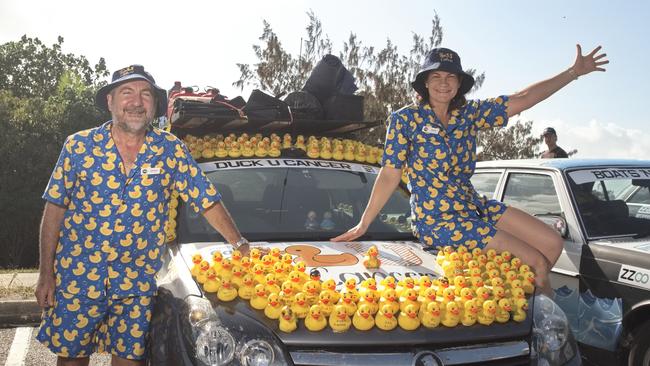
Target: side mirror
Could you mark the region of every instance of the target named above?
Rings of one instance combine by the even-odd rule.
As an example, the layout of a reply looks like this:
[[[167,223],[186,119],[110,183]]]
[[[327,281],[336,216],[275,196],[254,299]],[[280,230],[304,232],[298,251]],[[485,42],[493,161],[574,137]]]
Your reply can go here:
[[[535,215],[536,217],[559,233],[561,237],[566,239],[568,236],[568,229],[566,221],[564,218],[558,215],[550,214],[543,214],[539,215]]]

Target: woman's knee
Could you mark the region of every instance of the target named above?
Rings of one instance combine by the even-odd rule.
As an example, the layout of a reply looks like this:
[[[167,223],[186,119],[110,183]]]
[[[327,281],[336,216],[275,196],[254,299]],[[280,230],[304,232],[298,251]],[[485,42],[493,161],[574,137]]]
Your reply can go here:
[[[546,244],[547,248],[547,253],[548,253],[547,257],[550,263],[551,268],[557,261],[563,249],[564,245],[564,241],[562,237],[558,233],[554,232],[554,234],[549,237]]]

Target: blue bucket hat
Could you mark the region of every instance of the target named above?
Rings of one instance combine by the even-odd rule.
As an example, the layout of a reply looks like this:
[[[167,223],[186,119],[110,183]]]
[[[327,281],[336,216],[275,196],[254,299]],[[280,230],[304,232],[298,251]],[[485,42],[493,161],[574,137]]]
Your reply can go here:
[[[156,85],[154,78],[146,71],[142,65],[132,65],[113,72],[111,83],[99,89],[96,94],[95,99],[95,104],[101,109],[109,113],[107,102],[107,96],[110,91],[116,87],[126,82],[136,80],[144,80],[149,82],[152,86],[156,94],[156,107],[155,118],[156,118],[166,115],[167,105],[167,94],[165,90]]]
[[[424,99],[428,100],[428,91],[425,85],[426,76],[432,71],[443,71],[459,75],[461,78],[461,84],[458,91],[458,95],[464,95],[471,89],[475,81],[471,75],[463,71],[460,58],[457,53],[452,50],[445,48],[435,48],[428,53],[415,79],[411,84],[414,90]]]

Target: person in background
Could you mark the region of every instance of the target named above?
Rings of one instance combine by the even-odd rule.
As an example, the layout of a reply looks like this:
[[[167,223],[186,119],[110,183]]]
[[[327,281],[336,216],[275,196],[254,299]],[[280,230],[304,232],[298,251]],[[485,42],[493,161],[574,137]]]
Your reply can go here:
[[[568,155],[566,151],[557,145],[557,134],[554,128],[550,127],[546,127],[543,132],[541,136],[547,146],[547,150],[540,154],[540,158],[568,158]]]
[[[96,95],[96,105],[112,114],[112,119],[98,127],[75,133],[67,138],[43,196],[46,201],[40,232],[40,272],[35,294],[38,303],[44,310],[37,339],[58,356],[56,365],[87,365],[92,352],[108,352],[112,354],[112,365],[144,365],[146,341],[156,288],[155,275],[161,267],[161,259],[166,241],[165,230],[173,190],[203,216],[234,248],[247,251],[248,245],[220,200],[220,194],[200,169],[183,143],[176,136],[151,126],[154,119],[164,115],[167,107],[166,91],[155,84],[154,78],[140,65],[133,65],[114,72],[111,83],[101,88]]]
[[[477,135],[480,130],[505,126],[510,117],[530,108],[581,76],[596,71],[606,71],[602,66],[608,63],[604,54],[599,54],[600,46],[585,56],[577,44],[577,54],[573,65],[549,79],[533,84],[519,92],[490,99],[467,101],[465,97],[474,84],[474,78],[463,70],[458,53],[446,48],[436,48],[428,53],[420,70],[411,85],[422,99],[420,103],[403,108],[390,114],[381,171],[376,180],[368,203],[359,223],[347,232],[330,240],[335,241],[353,241],[364,234],[401,180],[403,168],[408,176],[414,233],[425,247],[438,248],[445,246],[494,249],[500,252],[506,249],[532,267],[536,275],[536,284],[542,292],[550,296],[552,292],[548,278],[550,270],[557,260],[563,247],[563,240],[554,230],[536,218],[517,209],[479,195],[471,184],[477,158]]]

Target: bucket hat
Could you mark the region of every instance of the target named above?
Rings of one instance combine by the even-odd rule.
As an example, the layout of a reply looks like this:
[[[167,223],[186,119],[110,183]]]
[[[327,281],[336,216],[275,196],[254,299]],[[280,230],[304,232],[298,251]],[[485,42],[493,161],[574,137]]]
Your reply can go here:
[[[426,77],[430,71],[435,71],[439,70],[455,74],[461,76],[461,84],[458,91],[459,96],[466,93],[473,87],[475,80],[471,75],[463,71],[460,58],[457,53],[452,50],[445,48],[435,48],[428,53],[419,71],[411,85],[416,92],[424,99],[428,99],[428,91],[425,85]]]
[[[106,98],[109,92],[116,87],[126,82],[136,80],[144,80],[149,82],[152,86],[156,94],[156,99],[157,103],[156,107],[155,118],[165,115],[167,108],[167,94],[165,90],[156,85],[155,81],[151,74],[146,71],[142,65],[132,65],[118,70],[113,73],[111,83],[99,89],[96,94],[95,99],[95,104],[102,110],[109,112]]]

